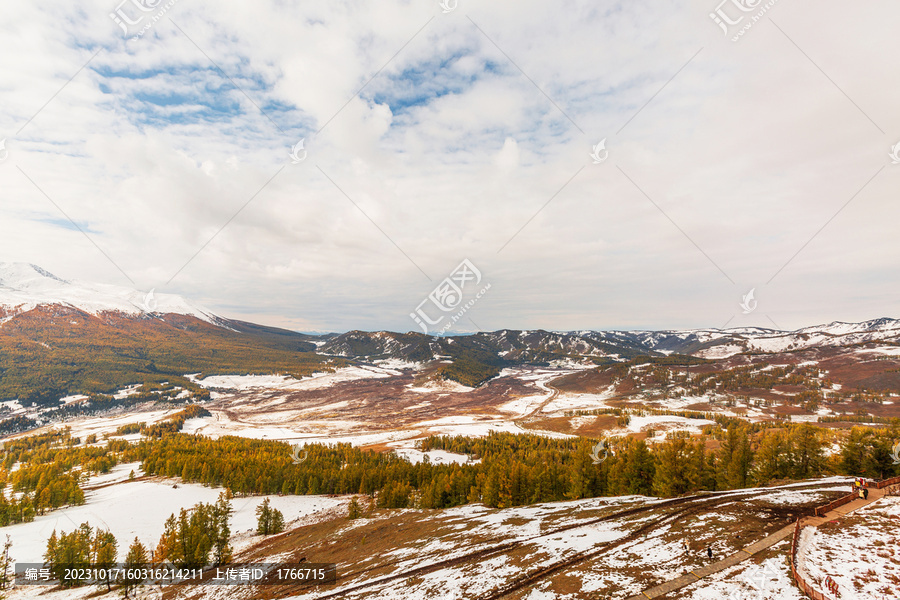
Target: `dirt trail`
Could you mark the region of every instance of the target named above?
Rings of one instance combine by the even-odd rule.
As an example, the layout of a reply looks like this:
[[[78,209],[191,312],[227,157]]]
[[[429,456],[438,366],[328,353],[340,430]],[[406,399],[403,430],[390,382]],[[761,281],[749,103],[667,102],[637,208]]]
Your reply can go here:
[[[525,419],[533,418],[535,415],[539,415],[543,409],[559,395],[559,390],[551,385],[549,381],[543,385],[551,392],[549,397],[545,400],[534,410],[526,415]]]

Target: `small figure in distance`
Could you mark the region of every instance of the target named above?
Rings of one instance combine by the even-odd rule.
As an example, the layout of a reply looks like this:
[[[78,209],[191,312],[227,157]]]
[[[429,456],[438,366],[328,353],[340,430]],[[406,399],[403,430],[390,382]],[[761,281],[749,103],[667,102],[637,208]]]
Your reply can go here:
[[[713,552],[710,545],[708,545],[706,551],[707,549],[707,554],[709,559],[712,559],[713,557]]]
[[[867,500],[868,496],[868,488],[863,488],[863,492],[864,500]]]
[[[688,546],[685,540],[682,540],[682,546],[683,552],[684,554],[688,554],[689,548],[688,550]]]

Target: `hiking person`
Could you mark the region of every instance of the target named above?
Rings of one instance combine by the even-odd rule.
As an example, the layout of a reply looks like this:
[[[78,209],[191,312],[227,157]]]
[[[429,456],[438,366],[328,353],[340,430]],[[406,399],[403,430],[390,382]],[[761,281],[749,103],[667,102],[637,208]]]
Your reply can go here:
[[[682,540],[682,545],[683,553],[686,554],[688,553],[688,546],[685,540]]]
[[[864,500],[867,500],[868,496],[868,488],[864,488],[863,491]]]
[[[712,559],[713,555],[713,550],[712,552],[711,546],[708,545],[706,551],[707,549],[707,554],[709,559]]]

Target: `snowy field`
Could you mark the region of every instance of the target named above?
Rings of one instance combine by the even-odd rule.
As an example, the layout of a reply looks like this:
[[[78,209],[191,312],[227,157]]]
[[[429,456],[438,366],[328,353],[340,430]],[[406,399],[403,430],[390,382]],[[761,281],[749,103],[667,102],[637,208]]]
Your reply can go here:
[[[379,532],[396,517],[403,519],[395,525],[413,533],[373,560],[391,562],[398,571],[464,556],[486,544],[515,542],[519,549],[480,560],[465,561],[349,594],[348,599],[375,598],[386,600],[463,600],[479,597],[540,564],[552,564],[605,544],[621,542],[635,529],[658,519],[661,513],[652,510],[613,520],[596,522],[596,517],[640,506],[652,507],[663,500],[640,496],[624,496],[539,504],[498,510],[476,504],[436,511],[406,509],[381,513],[373,519],[338,521],[333,540],[343,539],[359,528],[373,527]],[[740,490],[714,495],[736,498],[686,522],[674,521],[658,526],[607,554],[566,571],[563,580],[574,581],[579,594],[559,592],[557,578],[544,579],[524,590],[523,598],[535,600],[569,600],[599,596],[621,600],[647,587],[647,583],[674,578],[704,562],[697,553],[686,562],[681,543],[687,530],[698,549],[711,539],[718,555],[730,551],[727,543],[717,541],[724,528],[733,527],[742,511],[755,509],[737,496],[763,490],[765,503],[805,503],[819,498],[823,489],[801,489],[807,482],[760,490]],[[41,517],[35,523],[6,528],[14,536],[13,557],[19,561],[40,560],[45,539],[54,526],[68,531],[83,520],[110,528],[123,544],[137,535],[144,543],[155,545],[166,517],[181,506],[189,506],[198,501],[213,502],[219,490],[180,484],[174,490],[168,482],[126,482],[91,491],[88,505]],[[761,565],[752,559],[667,596],[679,600],[799,600],[784,559],[790,540],[780,543]],[[269,497],[289,521],[305,515],[314,519],[340,507],[346,498]],[[247,533],[255,524],[254,510],[263,497],[235,498],[232,525],[236,550],[248,546],[253,538]],[[230,589],[209,587],[182,590],[177,596],[209,600],[261,597],[251,588]],[[76,600],[97,593],[93,590],[56,591],[41,595],[42,588],[15,590],[12,599]],[[119,465],[113,474],[93,479],[94,484],[121,480],[121,473],[134,465]],[[836,488],[845,489],[845,477],[819,480]],[[296,598],[313,599],[326,590],[311,590]],[[373,581],[364,577],[359,581],[347,581],[344,585]],[[360,561],[372,560],[368,554],[360,553]],[[896,508],[886,515],[896,518]],[[347,564],[351,571],[360,565]],[[98,595],[111,600],[115,595]],[[340,591],[341,585],[326,592]]]
[[[832,577],[839,586],[842,599],[856,599],[863,600],[900,597],[900,511],[900,497],[885,497],[853,514],[833,527],[827,524],[818,528],[805,528],[801,533],[798,554],[798,569],[809,582],[816,584],[828,576]]]
[[[317,373],[299,380],[292,377],[279,375],[211,376],[198,380],[196,374],[185,376],[190,380],[209,389],[235,389],[241,391],[264,389],[279,389],[288,391],[322,389],[332,386],[337,383],[373,378],[383,378],[399,375],[400,371],[381,365],[377,366],[351,366],[338,369],[333,372]]]
[[[414,464],[420,463],[427,457],[430,463],[435,464],[472,464],[479,463],[481,459],[473,461],[469,455],[453,453],[442,450],[432,450],[425,452],[420,451],[413,448],[397,448],[394,453]]]
[[[756,564],[752,561],[745,562],[711,575],[691,586],[667,596],[678,600],[806,600],[806,596],[795,586],[785,557],[767,559],[760,564]],[[790,552],[790,540],[779,542],[774,548],[783,552]]]
[[[605,401],[616,395],[614,390],[614,386],[610,386],[608,389],[599,394],[591,394],[587,393],[575,394],[561,394],[555,398],[543,408],[542,413],[562,413],[566,411],[579,410],[591,410],[603,408],[609,408]]]
[[[632,432],[639,432],[651,429],[668,432],[671,431],[687,431],[693,434],[700,434],[703,426],[716,424],[712,421],[704,419],[690,419],[685,417],[665,415],[636,416],[632,415],[629,422],[628,430]]]
[[[16,562],[42,562],[47,540],[53,531],[71,531],[85,521],[93,526],[111,530],[118,539],[121,554],[136,536],[149,548],[155,547],[167,517],[183,508],[189,508],[198,502],[214,503],[222,489],[205,487],[197,484],[175,484],[174,480],[127,481],[128,474],[133,468],[137,477],[142,474],[135,464],[118,465],[108,474],[93,478],[87,486],[119,482],[85,492],[86,504],[53,511],[35,518],[33,522],[14,525],[3,528],[3,533],[10,535],[13,543],[10,554]],[[231,521],[232,534],[255,530],[256,522],[255,508],[267,497],[271,500],[272,506],[282,511],[286,522],[332,509],[346,503],[346,499],[319,496],[254,496],[250,497],[235,497],[232,501],[234,512]]]
[[[626,509],[657,504],[661,499],[633,496],[549,503],[495,510],[476,504],[439,511],[405,511],[404,528],[429,527],[429,536],[401,544],[382,558],[399,571],[436,564],[441,567],[407,579],[391,580],[346,594],[348,599],[375,598],[390,600],[464,600],[481,597],[541,565],[548,566],[611,543],[615,549],[592,560],[577,563],[554,576],[540,579],[512,597],[546,600],[571,600],[591,598],[622,600],[660,582],[676,578],[707,563],[702,548],[711,543],[717,557],[728,555],[752,540],[733,542],[722,540],[742,522],[742,515],[758,515],[752,496],[755,491],[764,492],[757,501],[766,504],[807,504],[822,499],[823,489],[808,489],[809,482],[771,488],[714,494],[718,497],[735,496],[735,502],[727,502],[701,514],[655,526],[636,539],[624,540],[635,528],[656,522],[664,512],[649,511],[598,523],[595,517]],[[802,598],[792,584],[785,553],[790,547],[789,540],[776,546],[761,565],[755,558],[666,597],[688,600],[798,600]],[[513,544],[515,551],[445,566],[441,562],[465,556],[483,546],[473,540],[487,540],[493,543]],[[689,531],[690,556],[683,550],[684,533]],[[342,530],[342,535],[366,523],[358,522]],[[312,591],[297,598],[314,599],[320,594]],[[361,581],[347,581],[346,588],[352,588]],[[825,487],[844,490],[845,484]],[[822,482],[842,482],[842,477]],[[755,532],[753,542],[762,536]],[[437,533],[431,528],[439,522]],[[341,586],[328,592],[340,592]]]

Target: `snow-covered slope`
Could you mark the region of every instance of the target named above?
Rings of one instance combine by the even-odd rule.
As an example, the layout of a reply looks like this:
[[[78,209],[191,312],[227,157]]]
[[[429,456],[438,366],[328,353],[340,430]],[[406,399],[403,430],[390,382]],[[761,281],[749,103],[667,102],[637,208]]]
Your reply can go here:
[[[133,289],[113,285],[64,280],[33,264],[0,262],[0,308],[7,319],[13,315],[29,311],[39,306],[50,305],[60,305],[72,307],[94,315],[106,312],[117,312],[129,315],[139,315],[148,313],[189,315],[217,325],[221,320],[214,313],[177,295],[151,292],[147,294]]]
[[[629,331],[591,332],[591,335],[612,339],[629,340],[659,352],[676,352],[709,358],[721,358],[742,352],[780,352],[817,347],[846,346],[875,341],[900,341],[900,320],[889,318],[880,318],[858,323],[835,322],[789,331],[752,327],[746,328],[681,330],[665,331]]]

